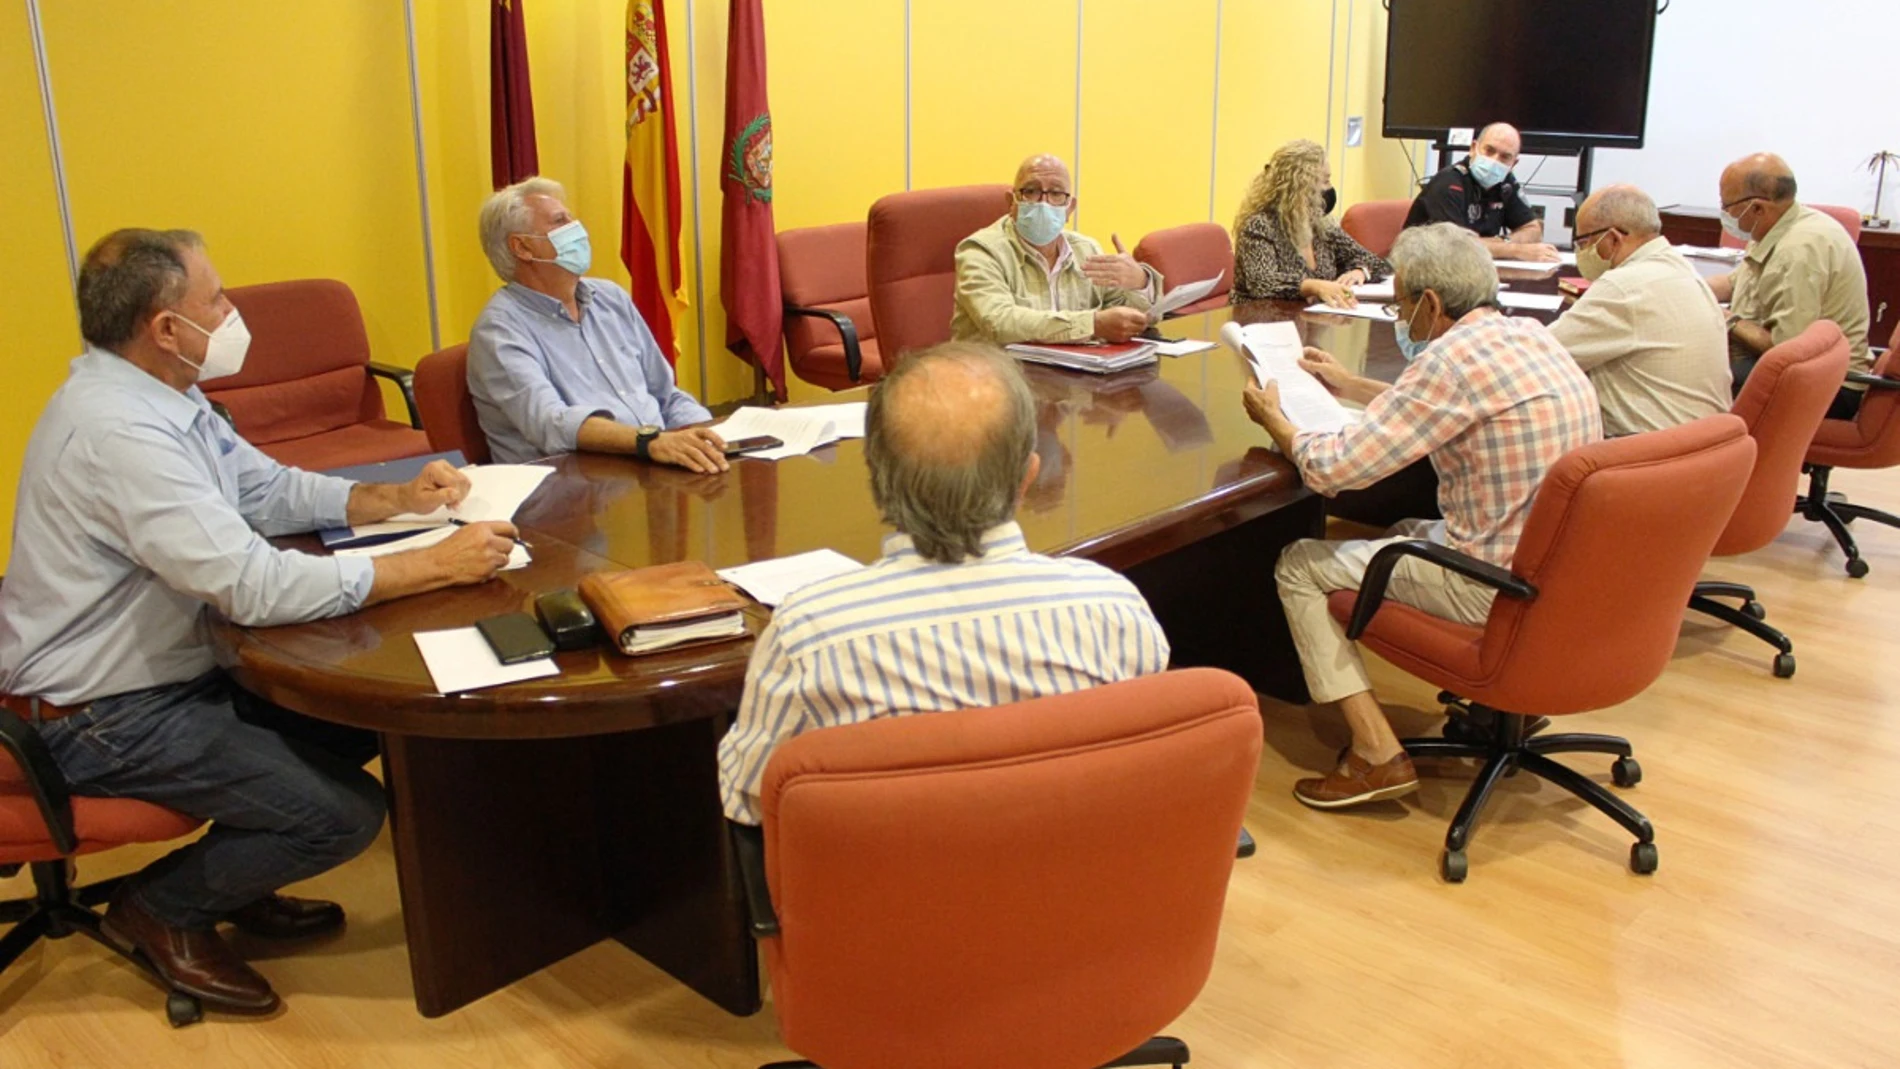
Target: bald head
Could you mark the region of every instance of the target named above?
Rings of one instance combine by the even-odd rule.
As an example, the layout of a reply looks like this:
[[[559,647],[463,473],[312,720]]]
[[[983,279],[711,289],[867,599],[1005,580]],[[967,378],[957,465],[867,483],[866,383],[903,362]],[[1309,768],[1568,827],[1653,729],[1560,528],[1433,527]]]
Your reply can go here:
[[[1733,162],[1723,172],[1720,185],[1725,205],[1745,197],[1762,197],[1779,204],[1789,204],[1796,198],[1797,186],[1792,170],[1784,159],[1772,153],[1756,153]]]
[[[1503,163],[1508,167],[1516,165],[1521,151],[1521,133],[1509,123],[1495,122],[1482,128],[1473,142],[1471,153],[1489,157]]]
[[[1072,192],[1070,173],[1065,163],[1055,155],[1039,154],[1025,159],[1019,167],[1015,177],[1015,188],[1021,189],[1032,180],[1041,183],[1040,188],[1057,190],[1063,192]]]
[[[1661,224],[1658,210],[1652,198],[1634,185],[1621,184],[1604,188],[1591,194],[1579,209],[1575,229],[1578,234],[1590,234],[1612,227],[1639,242],[1646,241],[1660,234]]]
[[[990,345],[953,341],[906,357],[873,390],[866,414],[866,453],[874,496],[887,522],[912,539],[920,554],[930,559],[952,564],[980,553],[982,532],[1009,520],[1031,468],[1036,433],[1034,398],[1014,359]]]

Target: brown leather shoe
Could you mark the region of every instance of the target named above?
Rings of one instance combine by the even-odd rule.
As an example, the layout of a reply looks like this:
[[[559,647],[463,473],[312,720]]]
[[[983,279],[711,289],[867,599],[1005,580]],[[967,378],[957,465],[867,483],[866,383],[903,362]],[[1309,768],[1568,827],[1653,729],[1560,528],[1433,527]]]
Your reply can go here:
[[[1411,759],[1402,752],[1386,762],[1375,766],[1348,748],[1337,768],[1325,777],[1302,779],[1295,784],[1294,793],[1297,799],[1308,806],[1321,809],[1339,809],[1400,796],[1414,791],[1418,785],[1418,777]]]
[[[340,931],[345,923],[344,910],[334,902],[296,898],[272,894],[229,914],[227,919],[241,931],[249,935],[269,939],[301,939]]]
[[[267,1014],[277,1009],[281,1003],[268,981],[242,960],[224,942],[215,929],[197,930],[171,927],[147,913],[123,887],[113,896],[101,926],[103,934],[122,949],[135,950],[151,963],[171,987],[197,997],[213,1009],[242,1014]]]

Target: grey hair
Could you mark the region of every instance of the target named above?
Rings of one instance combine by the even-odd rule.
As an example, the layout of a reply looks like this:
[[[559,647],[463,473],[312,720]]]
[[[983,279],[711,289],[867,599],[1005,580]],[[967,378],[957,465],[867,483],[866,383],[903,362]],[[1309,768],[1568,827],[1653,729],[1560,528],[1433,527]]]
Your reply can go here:
[[[1631,235],[1654,235],[1660,233],[1662,224],[1657,206],[1651,197],[1635,186],[1616,186],[1601,191],[1594,209],[1595,221],[1600,227],[1612,227]]]
[[[189,249],[203,249],[203,237],[190,230],[157,230],[130,228],[113,231],[93,245],[85,256],[76,286],[82,336],[92,345],[114,351],[131,340],[147,318],[183,299],[188,287],[188,273],[183,254]]]
[[[1762,170],[1754,170],[1745,175],[1743,183],[1743,190],[1747,195],[1765,197],[1778,203],[1794,200],[1797,194],[1798,187],[1795,177],[1790,173],[1774,173]]]
[[[951,341],[907,356],[874,387],[867,407],[865,451],[873,495],[885,521],[910,538],[922,557],[945,564],[980,555],[983,532],[1012,518],[1037,438],[1035,398],[1014,359],[990,344]],[[1004,393],[1004,401],[965,460],[948,462],[916,447],[935,433],[932,428],[906,424],[905,410],[914,404],[921,384],[908,381],[933,365],[958,363],[990,375]]]
[[[1455,321],[1476,308],[1497,305],[1498,279],[1492,256],[1473,233],[1453,223],[1438,223],[1404,229],[1395,241],[1389,258],[1395,274],[1404,278],[1406,291],[1415,298],[1429,289],[1438,295],[1447,317]]]
[[[485,202],[480,213],[480,236],[483,252],[500,278],[507,282],[515,280],[518,263],[509,246],[510,235],[529,232],[531,212],[525,200],[530,196],[543,195],[565,202],[566,196],[564,187],[554,180],[541,177],[532,177],[495,191]]]

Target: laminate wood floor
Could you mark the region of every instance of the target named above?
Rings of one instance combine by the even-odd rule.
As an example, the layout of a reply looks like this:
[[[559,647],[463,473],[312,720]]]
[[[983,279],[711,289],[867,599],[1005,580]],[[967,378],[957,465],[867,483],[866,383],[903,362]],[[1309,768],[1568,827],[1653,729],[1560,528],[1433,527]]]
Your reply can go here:
[[[1266,746],[1248,822],[1261,850],[1234,870],[1219,956],[1201,1000],[1168,1031],[1189,1041],[1199,1067],[1336,1066],[1869,1066],[1900,1066],[1900,611],[1900,531],[1857,523],[1873,574],[1852,582],[1822,528],[1797,520],[1770,549],[1710,565],[1707,575],[1755,584],[1773,622],[1794,636],[1800,669],[1791,681],[1771,678],[1768,646],[1706,620],[1689,619],[1672,668],[1642,697],[1565,725],[1630,736],[1647,775],[1628,796],[1657,824],[1662,868],[1647,879],[1626,870],[1628,839],[1612,823],[1555,788],[1523,775],[1505,783],[1470,848],[1470,882],[1449,887],[1436,876],[1441,835],[1472,774],[1469,766],[1438,764],[1416,797],[1344,815],[1307,811],[1288,794],[1293,779],[1324,766],[1345,735],[1333,714],[1267,703]],[[599,945],[446,1018],[425,1021],[412,1005],[392,861],[386,837],[363,858],[300,889],[344,901],[353,919],[344,937],[302,953],[259,960],[288,1003],[272,1020],[219,1017],[177,1032],[165,1026],[158,989],[81,938],[42,944],[0,977],[0,1068],[83,1067],[658,1067],[744,1069],[790,1054],[778,1043],[770,1009],[748,1020],[726,1016],[617,945]],[[1381,663],[1374,679],[1405,733],[1436,732],[1432,690]],[[1900,478],[1844,472],[1837,482],[1854,499],[1900,509]],[[129,850],[85,861],[81,878],[113,876],[153,856]],[[1607,781],[1608,758],[1576,756],[1569,762]],[[0,882],[0,898],[27,892],[24,876]]]

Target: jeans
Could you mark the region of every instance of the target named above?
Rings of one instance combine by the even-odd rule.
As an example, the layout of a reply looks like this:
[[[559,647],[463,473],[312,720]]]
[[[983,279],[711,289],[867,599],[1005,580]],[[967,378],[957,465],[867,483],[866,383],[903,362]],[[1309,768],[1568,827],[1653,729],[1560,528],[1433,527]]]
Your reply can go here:
[[[1852,420],[1856,418],[1865,394],[1864,390],[1842,386],[1823,418],[1834,420]],[[1733,395],[1739,396],[1746,380],[1759,361],[1760,355],[1751,355],[1731,362]]]
[[[386,809],[381,785],[361,767],[378,752],[374,734],[315,721],[264,702],[237,689],[221,671],[191,681],[107,697],[70,716],[44,723],[39,730],[75,794],[142,799],[212,823],[206,835],[151,864],[128,880],[130,894],[155,918],[173,927],[202,929],[287,884],[325,872],[364,851],[380,831]]]

